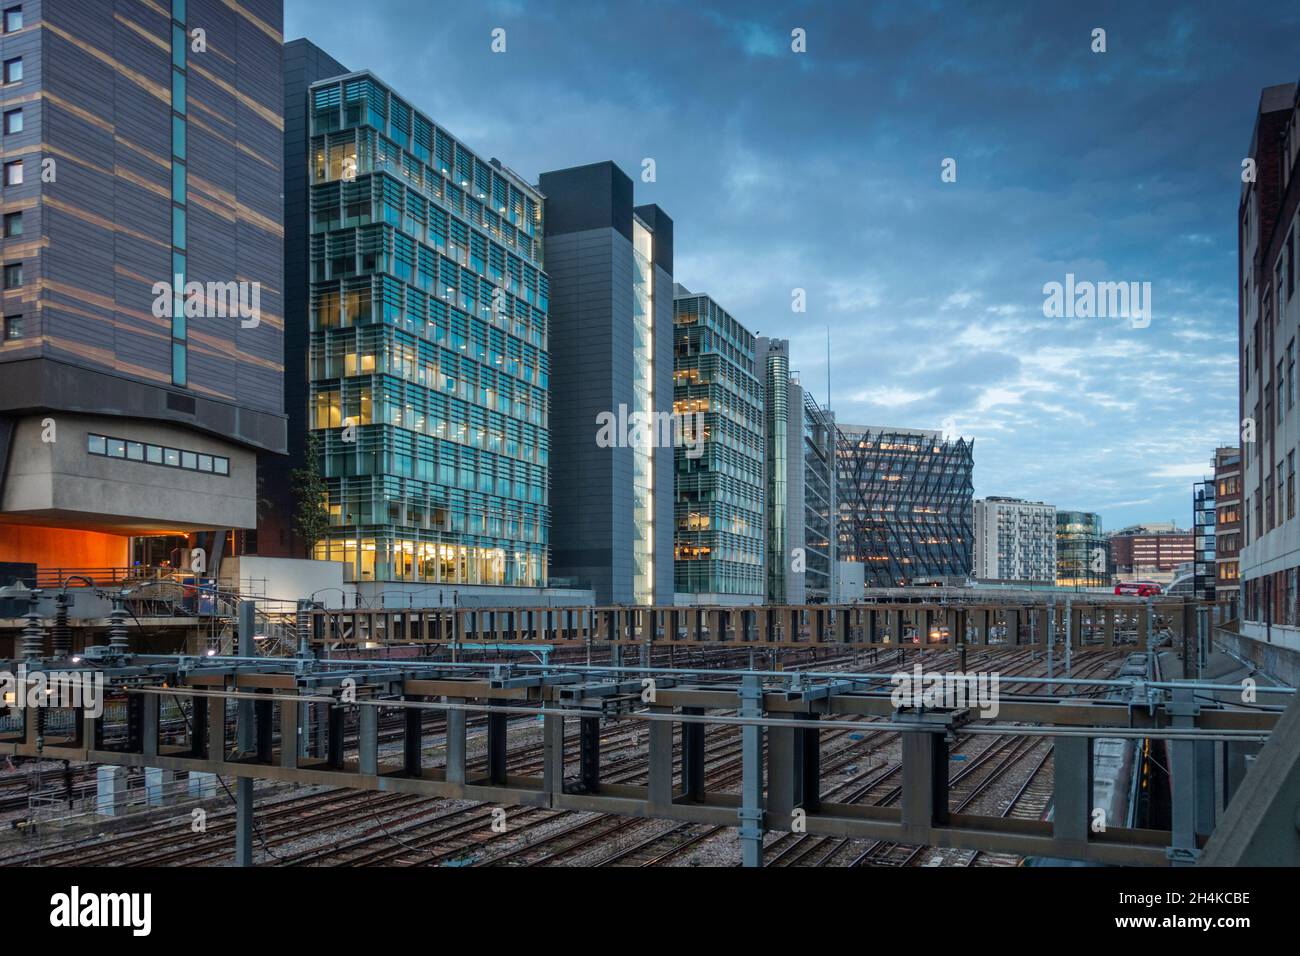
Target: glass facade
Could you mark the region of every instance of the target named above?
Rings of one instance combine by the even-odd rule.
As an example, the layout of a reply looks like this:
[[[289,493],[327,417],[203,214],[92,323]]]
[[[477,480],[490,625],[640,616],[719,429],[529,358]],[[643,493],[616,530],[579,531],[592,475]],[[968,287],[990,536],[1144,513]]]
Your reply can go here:
[[[1199,600],[1214,601],[1216,594],[1216,483],[1213,478],[1194,484],[1194,529],[1194,556],[1193,593]]]
[[[767,352],[764,371],[766,400],[764,409],[766,472],[766,600],[771,603],[785,603],[787,596],[790,547],[787,524],[789,464],[788,445],[789,358],[784,348]]]
[[[837,431],[832,413],[821,408],[804,389],[802,414],[803,498],[803,546],[805,550],[804,599],[806,603],[825,603],[833,600],[833,585],[837,507],[835,492]]]
[[[549,287],[542,261],[542,198],[535,190],[497,162],[485,162],[366,72],[311,86],[310,426],[320,436],[332,531],[316,548],[316,558],[345,561],[354,579],[477,585],[544,586],[547,578],[549,432],[547,321]]]
[[[1108,543],[1102,532],[1101,518],[1098,514],[1074,511],[1057,511],[1057,527],[1057,586],[1077,588],[1105,587],[1110,584]]]
[[[629,421],[654,421],[654,319],[655,295],[653,266],[654,254],[652,233],[640,221],[633,218],[633,405]],[[655,527],[654,500],[654,441],[632,445],[634,510],[633,565],[633,594],[635,604],[649,605],[654,603],[654,531]]]
[[[764,596],[763,551],[763,399],[756,370],[755,337],[707,295],[679,294],[674,299],[674,413],[686,432],[687,442],[700,441],[698,452],[682,445],[675,449],[675,591],[686,593]],[[692,429],[701,422],[703,435],[696,436]]]
[[[916,583],[925,578],[968,576],[973,569],[973,443],[963,439],[945,440],[938,432],[873,428],[843,424],[838,452],[839,508],[839,552],[843,560],[862,561],[867,587],[890,587]]]

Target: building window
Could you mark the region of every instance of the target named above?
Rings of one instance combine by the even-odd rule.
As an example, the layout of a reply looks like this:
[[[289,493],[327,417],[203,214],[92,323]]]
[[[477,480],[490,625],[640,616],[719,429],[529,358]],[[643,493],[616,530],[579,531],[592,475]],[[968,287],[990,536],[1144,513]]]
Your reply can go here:
[[[1286,371],[1284,360],[1279,359],[1277,366],[1276,384],[1277,388],[1277,410],[1278,414],[1277,419],[1278,423],[1283,422],[1286,405],[1285,403],[1286,385],[1285,377]]]
[[[1288,409],[1293,407],[1296,388],[1295,377],[1295,344],[1294,339],[1287,345],[1287,405]]]
[[[19,263],[13,263],[5,264],[3,275],[4,290],[7,291],[18,289],[23,286],[23,266],[20,261]]]
[[[183,70],[186,66],[186,53],[187,39],[185,29],[174,22],[172,30],[172,50],[173,66]]]
[[[1288,519],[1294,517],[1295,513],[1295,450],[1288,453],[1287,482],[1287,496],[1286,503]]]
[[[173,245],[178,249],[186,249],[186,213],[184,209],[173,207]]]
[[[184,388],[187,384],[187,354],[184,342],[173,341],[173,383]]]
[[[24,337],[24,332],[23,317],[20,315],[13,315],[4,317],[4,324],[3,329],[5,341],[17,340]]]
[[[9,60],[5,60],[3,66],[3,83],[9,84],[21,81],[23,78],[23,62],[21,57],[17,57]]]
[[[22,160],[17,160],[4,163],[4,186],[10,186],[21,185],[24,181]]]
[[[1295,242],[1294,229],[1287,239],[1285,250],[1285,260],[1287,264],[1287,296],[1288,300],[1293,296],[1295,285],[1294,248]]]
[[[1279,463],[1276,470],[1277,478],[1277,509],[1276,526],[1281,526],[1285,519],[1285,498],[1288,490],[1286,482],[1287,481],[1284,469],[1283,464]]]
[[[4,225],[3,234],[5,238],[11,238],[18,237],[23,235],[23,216],[22,211],[4,214]]]
[[[4,32],[9,33],[14,32],[23,28],[23,15],[21,6],[15,6],[4,9]]]
[[[95,434],[87,434],[87,448],[89,454],[214,474],[228,476],[230,472],[229,458],[159,446],[153,444],[121,439]]]
[[[13,134],[22,132],[24,128],[24,123],[23,110],[19,108],[4,112],[4,125],[3,129],[5,134]]]

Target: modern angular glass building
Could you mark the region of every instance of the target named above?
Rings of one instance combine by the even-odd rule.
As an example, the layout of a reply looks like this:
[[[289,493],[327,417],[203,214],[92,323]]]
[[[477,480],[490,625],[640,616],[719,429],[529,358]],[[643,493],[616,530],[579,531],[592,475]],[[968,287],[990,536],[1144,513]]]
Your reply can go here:
[[[963,439],[945,440],[939,431],[841,425],[838,451],[839,511],[839,534],[842,559],[862,562],[867,587],[901,586],[935,578],[958,578],[970,575],[973,565],[973,442]]]
[[[765,595],[763,501],[763,394],[756,370],[755,337],[706,294],[696,294],[676,284],[674,300],[674,414],[686,427],[687,442],[675,449],[674,506],[675,544],[675,592],[700,603],[760,603]]]
[[[543,267],[543,200],[539,192],[497,160],[485,160],[367,70],[312,83],[309,88],[309,302],[310,331],[308,412],[311,429],[321,437],[332,529],[316,547],[315,557],[345,562],[354,580],[466,586],[543,586],[547,581],[549,419],[548,279]]]
[[[205,548],[214,572],[225,544],[257,521],[257,453],[283,453],[287,439],[282,404],[282,0],[159,0],[151,2],[88,3],[14,0],[5,4],[0,50],[4,64],[3,231],[4,290],[0,340],[0,562],[101,569],[126,567],[136,544],[166,534],[171,543]]]
[[[836,428],[833,413],[820,407],[800,383],[797,373],[790,369],[788,341],[761,337],[756,340],[759,373],[764,387],[765,553],[766,598],[769,603],[788,604],[826,603],[838,600],[836,566],[838,550],[835,528],[838,489],[835,473]]]
[[[1080,589],[1106,586],[1110,584],[1108,540],[1103,535],[1101,518],[1098,514],[1078,511],[1057,511],[1057,541],[1056,545],[1057,561],[1056,586]]]

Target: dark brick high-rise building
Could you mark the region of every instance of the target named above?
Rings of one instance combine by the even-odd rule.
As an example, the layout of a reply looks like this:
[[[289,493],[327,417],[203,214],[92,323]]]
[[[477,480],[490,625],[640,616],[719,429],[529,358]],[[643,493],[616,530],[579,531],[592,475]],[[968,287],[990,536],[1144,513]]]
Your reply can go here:
[[[284,451],[286,434],[282,406],[282,0],[24,0],[3,5],[3,111],[3,331],[0,337],[0,562],[99,567],[127,564],[129,536],[171,531],[219,551],[228,531],[256,526],[256,453]]]

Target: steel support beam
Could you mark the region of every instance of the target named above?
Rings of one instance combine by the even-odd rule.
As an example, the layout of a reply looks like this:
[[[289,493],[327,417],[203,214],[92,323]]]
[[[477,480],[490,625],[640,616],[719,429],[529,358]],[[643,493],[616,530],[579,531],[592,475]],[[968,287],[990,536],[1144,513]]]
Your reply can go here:
[[[580,760],[579,758],[580,776],[579,781],[580,791],[586,793],[598,793],[600,789],[600,743],[601,737],[600,718],[583,716],[579,722]]]
[[[682,765],[683,788],[686,799],[701,802],[705,799],[705,725],[697,722],[682,723],[682,744],[683,748]],[[683,707],[681,712],[686,715],[703,715],[703,708]]]
[[[507,728],[507,714],[489,711],[487,715],[487,742],[488,782],[493,785],[505,785],[507,778],[507,759],[508,751]]]
[[[1083,843],[1087,842],[1093,807],[1093,739],[1088,737],[1058,737],[1053,740],[1053,835],[1057,840]]]
[[[744,725],[742,729],[742,774],[741,803],[738,813],[743,866],[750,868],[761,867],[763,840],[763,728],[756,725]],[[740,700],[739,712],[743,717],[758,717],[762,715],[762,692],[761,679],[756,675],[744,675],[738,696]]]
[[[555,796],[563,794],[565,781],[565,741],[564,718],[559,716],[546,715],[543,720],[543,789],[553,802]]]
[[[422,770],[423,735],[423,719],[425,711],[418,708],[409,708],[404,711],[403,760],[403,768],[406,776],[417,777],[421,776]]]

